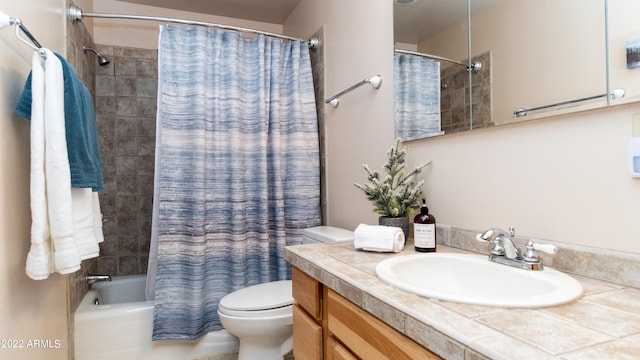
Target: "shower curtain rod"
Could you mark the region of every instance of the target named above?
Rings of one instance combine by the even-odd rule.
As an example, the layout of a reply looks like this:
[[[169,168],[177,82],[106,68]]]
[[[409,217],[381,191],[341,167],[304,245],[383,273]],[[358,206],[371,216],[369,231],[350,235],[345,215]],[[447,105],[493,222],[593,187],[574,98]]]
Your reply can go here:
[[[319,40],[316,38],[312,38],[307,41],[297,38],[284,35],[240,27],[231,26],[199,21],[165,17],[148,16],[140,15],[113,14],[99,13],[86,13],[80,8],[74,4],[70,4],[68,10],[68,15],[73,22],[82,22],[84,17],[101,18],[121,19],[140,20],[191,25],[210,27],[214,27],[222,29],[231,30],[248,33],[259,34],[282,39],[289,40],[307,42],[309,49],[314,49],[318,44]]]
[[[405,50],[395,49],[396,53],[419,56],[435,60],[447,62],[466,67],[468,71],[478,72],[482,67],[482,62],[475,62],[470,65],[466,64],[462,62],[435,55]]]

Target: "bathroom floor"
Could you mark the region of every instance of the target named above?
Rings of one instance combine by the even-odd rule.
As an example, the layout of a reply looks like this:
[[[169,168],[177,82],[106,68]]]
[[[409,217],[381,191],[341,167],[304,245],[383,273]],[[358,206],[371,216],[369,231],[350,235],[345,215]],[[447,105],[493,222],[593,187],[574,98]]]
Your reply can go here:
[[[193,360],[237,360],[238,358],[238,353],[236,352],[234,353],[230,353],[217,355],[212,357],[208,357],[195,359]],[[293,352],[291,352],[284,356],[284,360],[294,360]]]

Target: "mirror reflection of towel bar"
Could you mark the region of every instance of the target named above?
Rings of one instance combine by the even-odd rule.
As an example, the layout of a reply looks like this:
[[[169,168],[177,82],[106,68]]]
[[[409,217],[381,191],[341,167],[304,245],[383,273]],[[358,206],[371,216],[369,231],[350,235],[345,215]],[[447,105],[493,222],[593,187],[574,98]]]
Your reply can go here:
[[[587,97],[566,101],[547,105],[525,109],[526,108],[520,108],[512,113],[517,117],[522,117],[526,116],[529,111],[534,111],[571,104],[586,101],[593,100],[598,98],[607,97],[609,94],[603,94]],[[610,95],[612,99],[620,99],[626,95],[626,90],[622,88],[618,88],[611,91]]]

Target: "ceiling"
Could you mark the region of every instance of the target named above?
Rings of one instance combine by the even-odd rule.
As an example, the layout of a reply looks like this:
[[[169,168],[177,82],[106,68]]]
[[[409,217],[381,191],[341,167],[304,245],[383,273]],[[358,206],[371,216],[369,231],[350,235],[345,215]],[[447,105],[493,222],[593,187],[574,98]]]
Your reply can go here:
[[[215,15],[236,18],[276,24],[283,24],[301,0],[178,0],[121,0],[126,2],[191,12]]]
[[[466,0],[417,0],[413,3],[406,5],[394,5],[394,25],[395,41],[415,44],[447,27],[466,19]],[[120,0],[126,2],[192,12],[222,16],[256,21],[277,24],[283,24],[301,0],[163,0]],[[480,11],[502,0],[472,0],[471,5],[472,13]]]

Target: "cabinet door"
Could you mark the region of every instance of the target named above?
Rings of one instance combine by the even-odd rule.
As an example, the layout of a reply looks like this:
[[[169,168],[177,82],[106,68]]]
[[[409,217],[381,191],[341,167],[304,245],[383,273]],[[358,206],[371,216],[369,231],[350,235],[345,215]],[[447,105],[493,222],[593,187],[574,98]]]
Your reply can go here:
[[[327,338],[327,355],[326,360],[358,360],[350,351],[343,346],[331,336]]]
[[[296,360],[320,360],[322,357],[322,327],[311,318],[298,304],[293,306],[293,355]]]
[[[321,299],[322,295],[321,289],[321,285],[318,281],[293,266],[292,271],[292,294],[295,301],[298,304],[308,312],[317,321],[321,321],[322,317]]]
[[[420,345],[336,293],[329,289],[327,306],[328,316],[328,329],[330,334],[334,336],[358,358],[369,360],[380,359],[398,360],[427,359],[439,359],[441,358]]]

